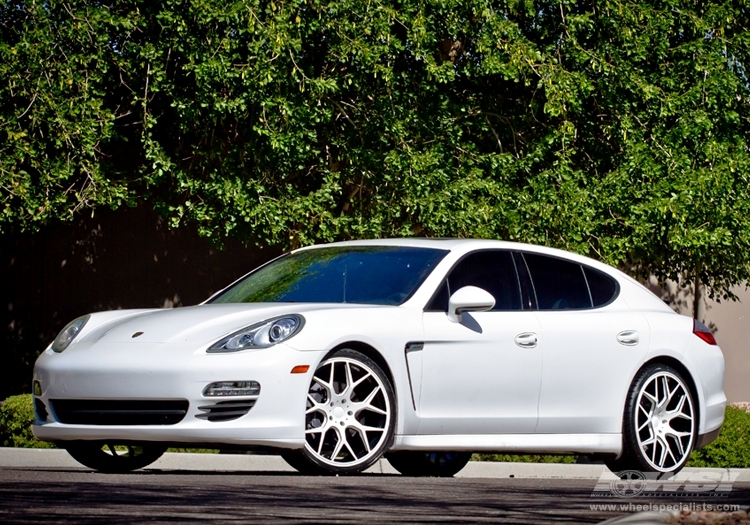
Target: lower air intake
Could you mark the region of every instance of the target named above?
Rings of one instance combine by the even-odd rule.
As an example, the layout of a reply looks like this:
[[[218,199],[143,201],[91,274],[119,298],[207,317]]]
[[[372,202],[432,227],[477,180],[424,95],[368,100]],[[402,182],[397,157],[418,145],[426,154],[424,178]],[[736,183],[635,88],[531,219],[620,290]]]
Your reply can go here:
[[[59,400],[49,400],[60,423],[69,424],[98,425],[105,426],[124,425],[128,426],[139,425],[173,425],[179,423],[186,415],[189,404],[187,400]]]
[[[46,422],[49,416],[45,405],[41,399],[34,397],[34,407],[37,419],[41,422]]]
[[[211,405],[199,406],[198,409],[204,413],[196,414],[196,418],[206,419],[212,422],[230,421],[241,417],[248,413],[255,404],[257,400],[253,399],[252,400],[236,401],[224,401]]]

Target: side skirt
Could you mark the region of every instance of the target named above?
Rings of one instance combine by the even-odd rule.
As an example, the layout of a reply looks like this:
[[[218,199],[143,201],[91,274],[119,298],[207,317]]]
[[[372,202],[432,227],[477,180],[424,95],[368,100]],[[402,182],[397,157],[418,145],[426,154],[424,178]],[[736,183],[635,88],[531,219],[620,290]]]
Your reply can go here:
[[[589,454],[593,453],[620,454],[622,447],[622,434],[513,434],[479,435],[396,435],[392,450],[434,450],[457,451],[548,454]]]

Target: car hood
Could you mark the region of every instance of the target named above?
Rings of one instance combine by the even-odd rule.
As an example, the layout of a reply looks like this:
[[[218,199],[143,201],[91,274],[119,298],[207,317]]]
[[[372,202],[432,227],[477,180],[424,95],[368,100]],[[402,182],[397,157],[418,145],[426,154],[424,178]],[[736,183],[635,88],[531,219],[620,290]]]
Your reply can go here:
[[[124,344],[163,343],[189,343],[199,345],[210,344],[235,331],[256,323],[279,316],[292,313],[303,314],[308,311],[347,309],[366,307],[370,305],[291,303],[253,303],[249,304],[209,304],[171,309],[135,310],[124,310],[117,312],[105,312],[92,315],[77,344],[110,343]]]

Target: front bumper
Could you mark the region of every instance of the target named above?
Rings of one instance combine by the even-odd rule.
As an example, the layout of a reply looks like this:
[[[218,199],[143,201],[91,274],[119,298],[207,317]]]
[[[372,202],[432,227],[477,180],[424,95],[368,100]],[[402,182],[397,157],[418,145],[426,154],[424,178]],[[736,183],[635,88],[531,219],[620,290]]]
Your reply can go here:
[[[210,354],[176,343],[106,344],[100,343],[87,347],[78,347],[59,354],[47,350],[38,358],[34,371],[34,380],[39,382],[40,394],[35,396],[38,417],[32,426],[34,435],[40,440],[56,442],[83,440],[151,441],[191,444],[224,444],[281,448],[301,448],[304,444],[304,415],[306,394],[314,371],[324,352],[301,352],[282,344],[264,349],[230,353]],[[184,418],[176,424],[66,424],[55,412],[53,400],[171,400],[187,400],[189,404]],[[199,407],[227,401],[246,401],[252,398],[256,402],[245,415],[228,421],[210,421]],[[203,391],[208,384],[221,381],[256,381],[261,384],[259,396],[204,396]],[[310,365],[306,374],[291,373],[292,368],[299,365]]]

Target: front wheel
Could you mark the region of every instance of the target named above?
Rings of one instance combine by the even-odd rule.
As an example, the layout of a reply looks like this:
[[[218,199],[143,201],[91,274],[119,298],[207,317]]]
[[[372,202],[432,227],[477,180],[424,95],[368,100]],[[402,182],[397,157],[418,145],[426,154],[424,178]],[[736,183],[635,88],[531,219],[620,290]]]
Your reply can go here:
[[[631,387],[625,407],[623,431],[623,455],[619,459],[607,462],[607,466],[613,471],[634,470],[649,472],[675,473],[684,467],[695,445],[697,434],[697,417],[691,392],[687,382],[676,370],[664,364],[652,364],[641,370],[636,377]]]
[[[148,466],[161,457],[168,447],[158,444],[121,444],[110,442],[77,442],[64,445],[68,453],[77,461],[85,466],[104,473],[125,473]]]
[[[341,349],[323,360],[314,373],[306,398],[305,427],[305,448],[281,455],[291,466],[304,474],[343,474],[360,472],[375,463],[391,443],[395,425],[395,397],[389,380],[377,364],[362,353],[349,349]]]
[[[452,477],[466,466],[470,459],[472,454],[463,452],[431,452],[409,451],[403,451],[399,452],[390,452],[386,456],[389,462],[397,471],[406,476],[433,477]]]

